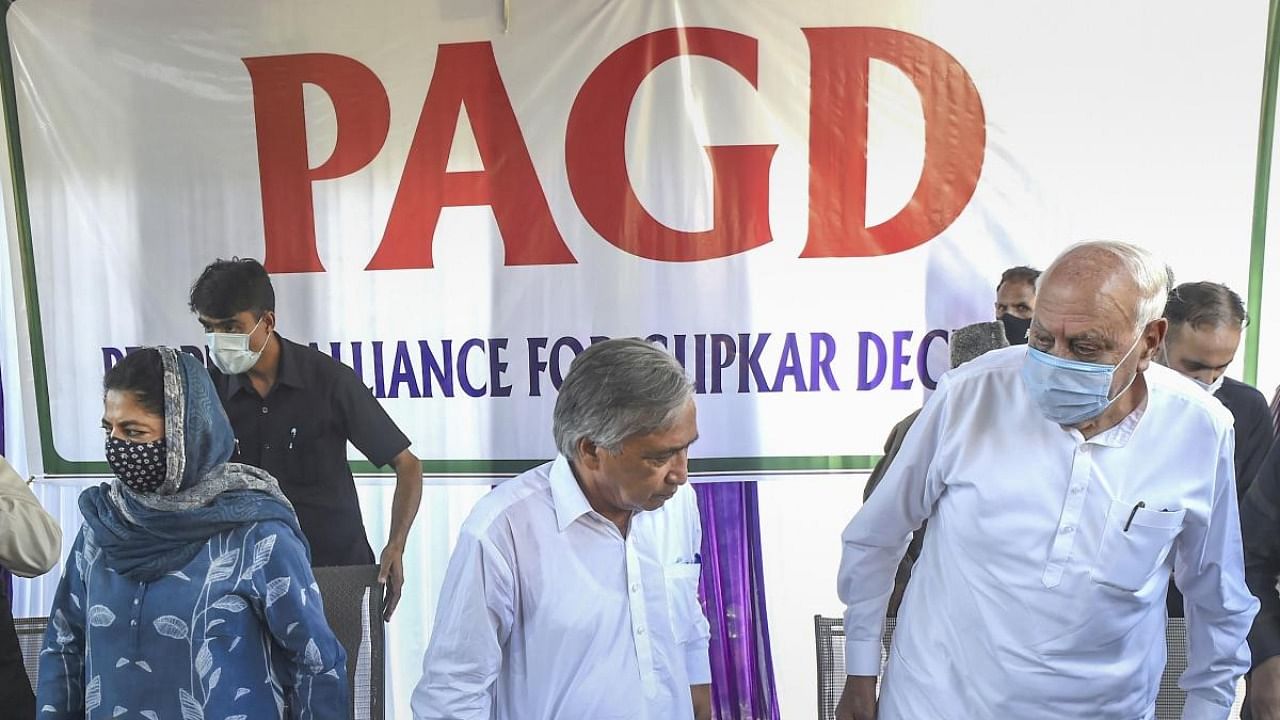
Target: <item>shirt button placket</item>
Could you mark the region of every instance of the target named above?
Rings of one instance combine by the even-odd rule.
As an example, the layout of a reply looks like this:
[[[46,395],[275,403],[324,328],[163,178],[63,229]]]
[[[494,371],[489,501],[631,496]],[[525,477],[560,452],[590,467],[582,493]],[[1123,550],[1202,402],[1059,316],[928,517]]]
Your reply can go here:
[[[1066,563],[1070,556],[1076,528],[1082,513],[1084,498],[1083,492],[1092,468],[1091,453],[1091,445],[1081,443],[1074,453],[1068,493],[1064,503],[1058,531],[1055,535],[1049,560],[1042,577],[1042,583],[1049,588],[1056,587],[1061,581]]]
[[[268,426],[268,417],[270,409],[268,404],[264,401],[260,408],[262,417],[260,426],[261,430],[261,437],[265,437],[269,436],[270,430]],[[263,442],[262,447],[263,451],[270,451],[272,447],[271,443],[267,442]]]
[[[130,610],[130,634],[131,632],[130,644],[132,648],[131,656],[136,658],[140,644],[140,634],[141,602],[146,590],[146,584],[141,584],[138,589],[132,602]]]
[[[644,602],[640,563],[629,539],[625,543],[626,566],[630,592],[629,603],[631,612],[638,663],[646,695],[653,695],[656,683],[654,672],[652,650],[647,633],[647,614]]]

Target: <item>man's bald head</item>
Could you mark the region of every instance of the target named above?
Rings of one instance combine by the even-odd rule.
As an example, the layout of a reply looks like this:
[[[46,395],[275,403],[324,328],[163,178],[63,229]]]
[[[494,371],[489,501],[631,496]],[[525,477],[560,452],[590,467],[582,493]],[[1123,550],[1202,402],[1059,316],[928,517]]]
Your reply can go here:
[[[1161,317],[1170,285],[1168,268],[1145,249],[1126,243],[1114,241],[1091,241],[1073,245],[1058,256],[1039,279],[1038,288],[1040,292],[1061,285],[1080,291],[1094,290],[1119,304],[1114,310],[1124,315],[1134,328],[1140,328]]]

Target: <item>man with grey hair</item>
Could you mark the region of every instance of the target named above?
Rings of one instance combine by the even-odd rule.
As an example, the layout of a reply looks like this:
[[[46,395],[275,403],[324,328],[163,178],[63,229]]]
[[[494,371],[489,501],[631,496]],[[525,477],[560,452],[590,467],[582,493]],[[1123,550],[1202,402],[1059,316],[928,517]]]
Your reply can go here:
[[[1237,680],[1250,666],[1245,638],[1258,605],[1245,586],[1234,482],[1231,414],[1183,376],[1152,362],[1165,336],[1166,270],[1147,251],[1119,242],[1091,242],[1072,246],[1042,276],[1027,346],[997,350],[943,376],[877,491],[846,527],[838,587],[845,610],[847,683],[836,715],[843,720],[971,720],[978,718],[1054,719],[1082,717],[1151,719],[1165,660],[1165,595],[1172,572],[1187,601],[1188,667],[1180,682],[1188,692],[1182,715],[1185,720],[1226,720]],[[930,528],[905,595],[879,697],[875,690],[881,662],[880,636],[894,573],[911,531],[926,519]]]
[[[672,499],[688,479],[688,449],[698,436],[693,390],[681,366],[659,347],[635,338],[597,342],[576,358],[558,394],[552,428],[559,457],[500,485],[477,504],[463,526],[447,571],[420,682],[410,702],[416,720],[550,720],[560,718],[693,719],[694,711],[686,660],[677,636],[690,635],[674,625],[668,597],[665,552],[656,525],[642,517]]]

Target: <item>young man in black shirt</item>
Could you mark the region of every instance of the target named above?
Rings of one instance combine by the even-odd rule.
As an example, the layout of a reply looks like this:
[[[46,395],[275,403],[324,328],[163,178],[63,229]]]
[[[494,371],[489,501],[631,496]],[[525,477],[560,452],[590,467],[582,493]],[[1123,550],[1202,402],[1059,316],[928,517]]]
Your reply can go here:
[[[274,476],[293,505],[311,548],[313,566],[364,565],[376,562],[363,526],[358,496],[346,456],[348,440],[376,466],[392,465],[396,473],[390,537],[380,556],[380,580],[386,587],[385,619],[389,619],[397,606],[404,582],[403,553],[422,495],[421,465],[408,440],[353,371],[323,352],[287,340],[276,333],[275,295],[266,269],[254,259],[219,260],[206,267],[191,288],[189,305],[206,331],[212,367],[210,371],[236,436],[236,450],[232,460],[263,468]]]

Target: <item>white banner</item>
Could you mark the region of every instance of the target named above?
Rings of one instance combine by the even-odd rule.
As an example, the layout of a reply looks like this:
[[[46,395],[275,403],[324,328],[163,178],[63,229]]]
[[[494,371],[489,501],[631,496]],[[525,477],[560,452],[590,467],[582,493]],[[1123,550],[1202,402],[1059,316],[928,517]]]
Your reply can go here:
[[[695,449],[698,471],[737,474],[865,468],[892,424],[915,408],[945,366],[945,330],[992,317],[995,280],[1011,264],[1044,265],[1070,241],[1100,237],[1135,240],[1166,258],[1181,280],[1210,279],[1245,291],[1267,3],[1147,4],[908,1],[881,3],[739,0],[580,2],[513,0],[507,30],[497,3],[454,2],[17,0],[7,15],[23,170],[14,180],[31,219],[22,258],[35,272],[27,310],[46,472],[94,472],[102,461],[100,376],[128,347],[162,343],[200,347],[203,334],[186,307],[188,286],[208,261],[235,255],[262,258],[274,275],[281,335],[331,353],[357,369],[411,439],[429,474],[500,472],[554,453],[549,426],[556,385],[575,353],[597,336],[652,335],[682,359],[697,384],[702,438]]]

